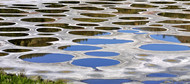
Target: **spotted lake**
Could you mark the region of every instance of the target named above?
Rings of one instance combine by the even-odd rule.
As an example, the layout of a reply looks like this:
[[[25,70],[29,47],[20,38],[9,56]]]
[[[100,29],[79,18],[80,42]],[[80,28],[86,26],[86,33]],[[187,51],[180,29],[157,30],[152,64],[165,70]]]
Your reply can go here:
[[[150,84],[158,84],[162,83],[171,84],[187,84],[190,80],[190,8],[190,0],[0,0],[0,68],[9,73],[23,73],[29,76],[40,76],[45,79],[49,79],[53,80],[62,79],[66,80],[72,84]]]

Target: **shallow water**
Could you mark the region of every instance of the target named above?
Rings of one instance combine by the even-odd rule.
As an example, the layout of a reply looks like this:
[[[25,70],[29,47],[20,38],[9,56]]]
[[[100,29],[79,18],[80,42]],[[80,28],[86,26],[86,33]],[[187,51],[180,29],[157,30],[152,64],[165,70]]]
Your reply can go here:
[[[190,14],[189,10],[190,0],[95,0],[91,1],[87,0],[73,0],[69,1],[57,0],[2,0],[0,3],[0,48],[1,49],[0,56],[0,68],[4,69],[6,72],[17,73],[23,72],[27,75],[39,75],[46,79],[50,79],[54,80],[59,79],[69,79],[71,83],[78,84],[82,83],[95,84],[101,84],[112,83],[116,84],[127,83],[134,83],[157,84],[170,82],[171,83],[184,83],[189,82],[190,68],[188,68],[190,59],[189,55],[190,53],[190,42],[189,38],[190,34]]]
[[[52,63],[63,62],[71,60],[74,56],[66,54],[51,53],[36,53],[32,54],[29,54],[21,56],[19,58],[25,61],[37,63]]]

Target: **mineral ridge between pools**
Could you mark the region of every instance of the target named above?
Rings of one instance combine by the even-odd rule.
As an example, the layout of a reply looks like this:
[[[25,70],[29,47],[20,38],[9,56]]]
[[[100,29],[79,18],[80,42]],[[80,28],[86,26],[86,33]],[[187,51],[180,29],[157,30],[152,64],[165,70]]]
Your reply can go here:
[[[45,79],[50,79],[55,80],[59,79],[70,80],[71,84],[86,84],[84,83],[94,84],[98,83],[101,84],[112,83],[116,84],[127,83],[133,83],[158,84],[170,81],[171,84],[180,83],[184,84],[188,82],[190,74],[190,59],[189,55],[190,53],[189,34],[190,27],[189,0],[119,0],[92,0],[94,1],[86,0],[48,0],[1,0],[0,5],[0,50],[0,69],[2,69],[9,73],[24,73],[28,76],[34,75],[38,75]]]

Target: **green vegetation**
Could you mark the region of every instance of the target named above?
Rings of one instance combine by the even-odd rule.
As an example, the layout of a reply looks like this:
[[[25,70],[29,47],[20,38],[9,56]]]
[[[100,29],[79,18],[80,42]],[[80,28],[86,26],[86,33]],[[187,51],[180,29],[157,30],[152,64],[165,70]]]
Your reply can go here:
[[[21,74],[18,75],[14,74],[8,74],[3,71],[4,70],[0,68],[0,84],[66,84],[66,81],[62,80],[55,81],[47,80],[43,80],[40,76],[36,76],[36,78],[27,78],[25,75]]]

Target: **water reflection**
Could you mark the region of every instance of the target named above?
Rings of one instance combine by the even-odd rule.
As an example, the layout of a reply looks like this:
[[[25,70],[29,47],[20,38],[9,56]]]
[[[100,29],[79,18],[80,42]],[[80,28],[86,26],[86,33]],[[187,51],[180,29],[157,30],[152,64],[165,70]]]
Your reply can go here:
[[[60,28],[69,29],[86,29],[84,27],[76,26],[67,26],[63,27],[63,26]]]
[[[165,59],[162,61],[172,63],[177,63],[182,62],[180,60],[176,59]]]
[[[177,1],[190,1],[188,0],[174,0]]]
[[[104,8],[100,8],[87,6],[88,7],[69,7],[71,8],[79,10],[104,10]]]
[[[113,52],[109,52],[101,51],[98,51],[94,52],[88,52],[84,53],[87,55],[94,56],[104,57],[115,56],[119,55],[119,53]]]
[[[28,13],[26,11],[22,11],[17,9],[0,9],[0,13]]]
[[[109,35],[112,34],[108,32],[94,31],[70,31],[69,34],[79,35],[88,36],[98,36],[105,35]]]
[[[61,29],[53,28],[38,28],[37,31],[40,32],[57,32],[61,31]]]
[[[159,6],[149,5],[149,4],[133,4],[131,5],[132,7],[138,7],[138,8],[154,8]],[[141,1],[146,1],[146,0],[141,0]],[[140,0],[139,0],[140,1]]]
[[[99,26],[99,24],[94,24],[84,23],[80,23],[75,25],[84,26]]]
[[[147,2],[147,0],[135,0],[135,2]]]
[[[90,17],[113,17],[117,15],[110,14],[98,13],[83,13],[79,14],[82,15]]]
[[[40,10],[36,10],[34,11],[45,13],[61,13],[69,11],[70,10],[66,10],[56,9],[38,9]]]
[[[127,33],[136,33],[140,31],[132,30],[118,30],[118,32]]]
[[[56,20],[52,18],[24,18],[22,19],[21,20],[21,21],[32,22],[52,22]]]
[[[151,26],[164,26],[161,24],[150,24],[152,25],[148,25]]]
[[[54,34],[45,33],[41,33],[37,35],[46,35],[44,36],[52,35],[56,35]]]
[[[122,25],[144,25],[150,21],[133,21],[131,22],[113,22],[113,24]]]
[[[16,39],[8,40],[9,42],[18,46],[33,47],[38,47],[49,46],[53,44],[54,43],[48,43],[54,41],[58,41],[58,39],[57,38],[49,37],[39,37],[37,38],[32,38],[20,39]]]
[[[14,6],[36,6],[38,5],[30,4],[11,4]]]
[[[163,20],[165,21],[160,21],[157,23],[163,23],[176,24],[181,24],[190,23],[190,21],[177,20]]]
[[[165,83],[166,80],[154,81],[150,81],[152,80],[148,81],[144,81],[141,83],[146,84],[160,84]]]
[[[65,17],[66,15],[61,14],[63,15],[59,14],[45,14],[47,15],[43,15],[43,16],[56,17]]]
[[[9,14],[0,14],[0,17],[24,17],[28,15],[17,15],[13,14],[15,15]]]
[[[81,2],[79,1],[59,1],[59,3],[70,4],[79,4]]]
[[[94,44],[92,45],[101,44],[114,44],[125,43],[134,42],[131,40],[127,40],[113,39],[92,39],[88,38],[90,39],[76,39],[72,41],[74,42],[82,44]]]
[[[19,7],[13,6],[8,8],[12,8],[25,9],[40,9],[36,7]]]
[[[122,28],[117,27],[95,27],[95,29],[104,30],[118,30]]]
[[[52,23],[48,24],[39,24],[35,26],[40,26],[53,27],[65,27],[69,25],[70,24],[62,23]]]
[[[65,6],[67,5],[63,5],[59,3],[47,3],[49,4],[44,7],[55,8],[60,8]]]
[[[151,27],[142,27],[140,28],[132,28],[134,29],[144,31],[151,31],[155,32],[162,31],[167,31],[167,29],[163,28]]]
[[[150,73],[152,74],[148,74],[147,77],[177,77],[177,75],[166,73]]]
[[[127,1],[125,0],[99,0],[102,1],[115,1],[113,2],[122,1]]]
[[[39,63],[52,63],[63,62],[71,60],[74,56],[66,54],[51,53],[35,53],[31,54],[28,54],[20,56],[19,58],[25,61]]]
[[[24,36],[28,36],[30,34],[24,33],[0,33],[0,36],[13,37],[19,37]]]
[[[179,45],[171,44],[148,44],[140,46],[140,48],[146,50],[159,51],[181,51],[190,50],[190,47],[188,46]]]
[[[17,52],[15,53],[20,52],[28,52],[33,50],[30,49],[6,49],[2,51],[9,52],[14,52],[12,53]]]
[[[108,21],[108,19],[102,19],[90,18],[73,18],[73,20],[84,22],[101,22]]]
[[[48,24],[39,24],[35,26],[39,26],[52,27],[58,27],[66,29],[84,29],[84,27],[76,26],[69,26],[69,24],[63,23],[52,23]]]
[[[0,58],[1,56],[5,56],[10,55],[8,53],[0,52]],[[1,67],[0,69],[1,71]]]
[[[145,17],[121,17],[118,19],[127,20],[145,20],[149,18]]]
[[[167,1],[153,1],[150,3],[159,4],[173,4],[177,2]]]
[[[0,26],[2,26],[13,25],[17,23],[9,22],[0,22]]]
[[[139,14],[139,12],[142,12],[147,10],[145,9],[132,9],[120,8],[113,8],[119,11],[117,12],[113,12],[115,13],[128,14]]]
[[[190,25],[177,25],[172,27],[182,28],[180,29],[186,29],[184,30],[180,30],[178,31],[183,31],[190,32]]]
[[[120,84],[130,82],[132,82],[132,80],[126,79],[86,79],[88,80],[83,80],[80,82],[84,82],[90,84]]]
[[[93,67],[91,68],[96,69],[96,67],[106,66],[110,66],[119,64],[120,62],[116,60],[109,59],[97,58],[85,58],[87,59],[82,59],[74,60],[71,64],[79,66],[89,67]]]
[[[58,48],[64,50],[69,51],[83,51],[94,50],[103,49],[100,47],[93,46],[79,45],[70,45],[66,46],[62,46]]]
[[[0,34],[2,46],[0,57],[2,58],[0,62],[4,62],[4,58],[8,58],[15,54],[29,53],[20,57],[25,61],[35,62],[35,64],[42,63],[54,63],[67,61],[67,64],[73,64],[78,66],[81,70],[85,67],[91,67],[98,71],[96,67],[107,66],[111,66],[113,67],[105,67],[104,71],[87,72],[87,74],[82,78],[101,78],[105,77],[105,79],[90,79],[82,80],[82,82],[93,84],[118,84],[131,82],[131,80],[125,79],[108,79],[107,69],[113,69],[118,67],[113,66],[120,63],[119,60],[112,60],[115,59],[120,59],[120,53],[112,52],[114,48],[122,48],[119,50],[130,50],[131,47],[124,47],[128,45],[136,45],[136,38],[127,38],[132,36],[136,37],[140,36],[141,32],[149,33],[152,40],[163,40],[159,42],[169,41],[165,43],[170,43],[172,44],[148,44],[140,46],[140,51],[146,51],[144,52],[140,52],[132,51],[136,61],[143,62],[144,68],[157,69],[161,69],[161,67],[166,67],[151,62],[156,61],[150,58],[156,56],[157,51],[166,51],[165,53],[171,51],[175,52],[180,51],[188,52],[184,50],[190,50],[188,44],[190,42],[188,34],[190,31],[190,16],[188,7],[190,6],[189,0],[169,0],[171,1],[163,0],[125,0],[100,0],[96,1],[66,0],[53,1],[51,2],[43,0],[32,3],[21,4],[11,4],[5,1],[0,3]],[[152,74],[148,74],[143,83],[148,84],[166,83],[163,77],[176,77],[176,75],[167,73],[154,73]],[[60,52],[66,52],[81,55],[83,54],[80,59],[75,58],[73,61],[69,61],[75,56],[58,53],[46,53],[48,52],[40,53],[34,53],[42,48],[46,49],[49,48],[58,48]],[[71,70],[61,70],[57,71],[45,70],[34,70],[33,72],[38,74],[39,73],[43,74],[48,77],[49,72],[57,74],[66,74],[65,77],[68,77],[70,72],[73,72],[70,74],[75,74],[79,73]],[[129,75],[138,76],[144,73],[139,71],[138,67],[128,68],[125,67],[120,67],[120,68],[127,71],[122,72],[123,76],[121,77],[128,77]],[[179,57],[171,58],[160,59],[161,62],[176,65],[180,65],[183,60],[187,58]],[[159,77],[164,80],[158,81],[147,81],[151,79],[159,80],[154,77]],[[64,44],[64,41],[70,41],[72,40],[71,44],[79,44],[75,45]],[[182,74],[189,69],[184,70],[180,69]],[[140,83],[140,81],[138,80],[131,83]],[[114,75],[110,74],[110,78],[114,78]],[[59,39],[60,39],[63,45],[60,45]],[[19,45],[20,49],[14,48]],[[162,33],[169,33],[166,35],[160,34]],[[89,36],[93,38],[83,38]],[[159,32],[159,36],[155,34]],[[11,21],[9,22],[2,22],[4,21]],[[29,54],[31,50],[33,53]],[[98,58],[92,58],[92,56],[96,57]],[[26,37],[20,37],[22,36],[28,36]],[[143,40],[141,37],[139,40]],[[176,41],[177,43],[171,43]],[[179,45],[173,45],[175,44],[181,44]],[[108,49],[107,51],[102,49]],[[6,57],[1,57],[2,56],[8,56]],[[77,75],[76,77],[81,78]],[[15,2],[19,3],[23,2]],[[184,34],[184,36],[180,35]],[[3,45],[5,41],[5,45]],[[33,9],[35,10],[28,10]],[[127,34],[132,33],[134,34]],[[108,36],[101,36],[106,35]],[[42,37],[35,37],[40,36]],[[111,59],[104,59],[109,58]]]
[[[179,18],[190,19],[190,14],[184,13],[174,13],[166,12],[162,12],[164,13],[159,13],[158,15],[166,17],[177,18]]]
[[[163,35],[159,34],[161,35],[150,35],[152,39],[153,38],[159,40],[167,41],[171,42],[182,43],[190,43],[190,36],[186,36],[172,35]]]
[[[85,3],[94,4],[122,4],[120,3],[108,2],[87,2]]]
[[[22,31],[29,31],[29,29],[24,27],[0,27],[0,31],[7,32]]]
[[[181,7],[180,6],[174,5],[173,5],[169,5],[166,7],[160,8],[163,9],[186,9]]]
[[[184,3],[182,4],[189,5],[190,5],[190,3]]]

